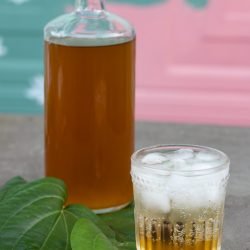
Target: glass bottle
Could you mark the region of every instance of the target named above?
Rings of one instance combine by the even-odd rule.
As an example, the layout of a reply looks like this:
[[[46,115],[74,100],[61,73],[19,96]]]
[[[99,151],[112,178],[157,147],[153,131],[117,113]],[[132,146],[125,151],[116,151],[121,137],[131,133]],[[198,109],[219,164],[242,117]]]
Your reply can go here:
[[[59,17],[47,24],[44,31],[45,47],[45,163],[46,175],[63,179],[68,187],[68,203],[79,203],[84,204],[98,213],[108,212],[120,209],[130,203],[132,199],[132,186],[130,178],[130,157],[134,149],[134,96],[135,88],[134,84],[135,78],[135,33],[133,27],[125,20],[120,17],[105,10],[103,0],[77,0],[75,10],[71,13]]]

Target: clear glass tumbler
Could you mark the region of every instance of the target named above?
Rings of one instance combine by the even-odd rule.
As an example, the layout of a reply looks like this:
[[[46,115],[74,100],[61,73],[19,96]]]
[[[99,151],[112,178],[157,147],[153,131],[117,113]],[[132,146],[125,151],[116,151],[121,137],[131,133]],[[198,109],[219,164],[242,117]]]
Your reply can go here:
[[[137,250],[220,250],[221,246],[222,230],[226,189],[229,176],[229,158],[222,152],[208,147],[189,145],[161,145],[138,150],[132,157],[132,168],[131,172],[134,188],[136,234]]]

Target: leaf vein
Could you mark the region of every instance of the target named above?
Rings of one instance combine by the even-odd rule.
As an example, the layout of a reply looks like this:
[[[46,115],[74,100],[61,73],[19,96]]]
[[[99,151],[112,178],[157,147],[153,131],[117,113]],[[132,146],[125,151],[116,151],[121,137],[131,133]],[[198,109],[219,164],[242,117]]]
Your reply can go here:
[[[50,213],[45,214],[42,218],[40,218],[37,220],[29,227],[21,234],[15,242],[13,246],[12,250],[14,250],[17,245],[23,236],[35,226],[42,221],[47,218],[59,212],[60,214],[60,210],[55,211]]]
[[[64,212],[70,214],[71,215],[78,220],[79,219],[76,215],[71,212],[67,211],[69,210],[64,210]]]
[[[19,213],[26,208],[27,208],[36,202],[42,200],[42,199],[51,198],[57,198],[63,201],[65,200],[62,197],[58,196],[54,196],[50,195],[52,196],[44,196],[40,197],[37,199],[36,199],[22,207],[7,219],[4,224],[0,227],[0,232],[4,229],[5,225],[15,216]]]
[[[65,225],[65,229],[67,237],[67,240],[65,250],[69,249],[68,248],[69,238],[69,232],[65,217],[64,213],[62,213],[63,220]]]
[[[22,189],[16,192],[9,200],[11,200],[15,198],[15,196],[22,194],[24,192],[26,192],[30,190],[46,184],[52,185],[57,187],[61,190],[62,190],[64,194],[66,194],[65,190],[59,185],[54,183],[50,183],[44,182],[46,183],[40,183],[34,184],[27,188]],[[1,200],[0,203],[2,202]]]
[[[44,249],[43,248],[51,235],[53,231],[56,227],[56,226],[59,221],[62,214],[62,213],[63,212],[59,213],[58,218],[57,217],[56,221],[53,226],[49,233],[45,239],[41,247],[40,248],[40,249]]]
[[[96,242],[98,237],[103,234],[100,232],[99,233],[98,232],[93,240],[92,249],[95,249]]]

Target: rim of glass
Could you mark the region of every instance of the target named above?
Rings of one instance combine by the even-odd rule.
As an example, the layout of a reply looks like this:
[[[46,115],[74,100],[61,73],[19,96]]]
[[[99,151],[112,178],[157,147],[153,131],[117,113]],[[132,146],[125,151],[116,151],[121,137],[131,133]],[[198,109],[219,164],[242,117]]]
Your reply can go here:
[[[217,149],[211,147],[192,144],[160,144],[156,145],[145,147],[134,152],[131,157],[132,164],[132,168],[134,167],[146,170],[149,170],[153,172],[151,173],[162,175],[169,175],[169,173],[180,174],[186,174],[190,175],[192,172],[192,175],[196,175],[209,174],[219,171],[225,168],[229,168],[230,162],[230,160],[228,156],[224,152]],[[179,149],[184,149],[182,148],[191,149],[196,149],[215,152],[220,155],[224,158],[223,162],[215,166],[208,168],[199,169],[195,170],[178,170],[168,169],[164,170],[153,167],[149,164],[140,163],[139,167],[136,163],[137,159],[140,154],[144,152],[149,152],[158,149],[166,149],[166,151],[174,148]]]

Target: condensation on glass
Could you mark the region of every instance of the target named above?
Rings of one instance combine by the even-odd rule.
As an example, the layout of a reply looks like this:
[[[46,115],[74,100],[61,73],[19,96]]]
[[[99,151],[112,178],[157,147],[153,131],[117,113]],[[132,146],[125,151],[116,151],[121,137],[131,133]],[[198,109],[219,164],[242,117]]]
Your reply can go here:
[[[138,250],[221,250],[221,245],[222,229],[224,210],[224,206],[226,187],[229,176],[229,159],[225,154],[217,150],[207,147],[188,145],[161,145],[156,147],[146,148],[135,153],[132,158],[132,168],[131,172],[134,186],[135,206],[136,241]]]

